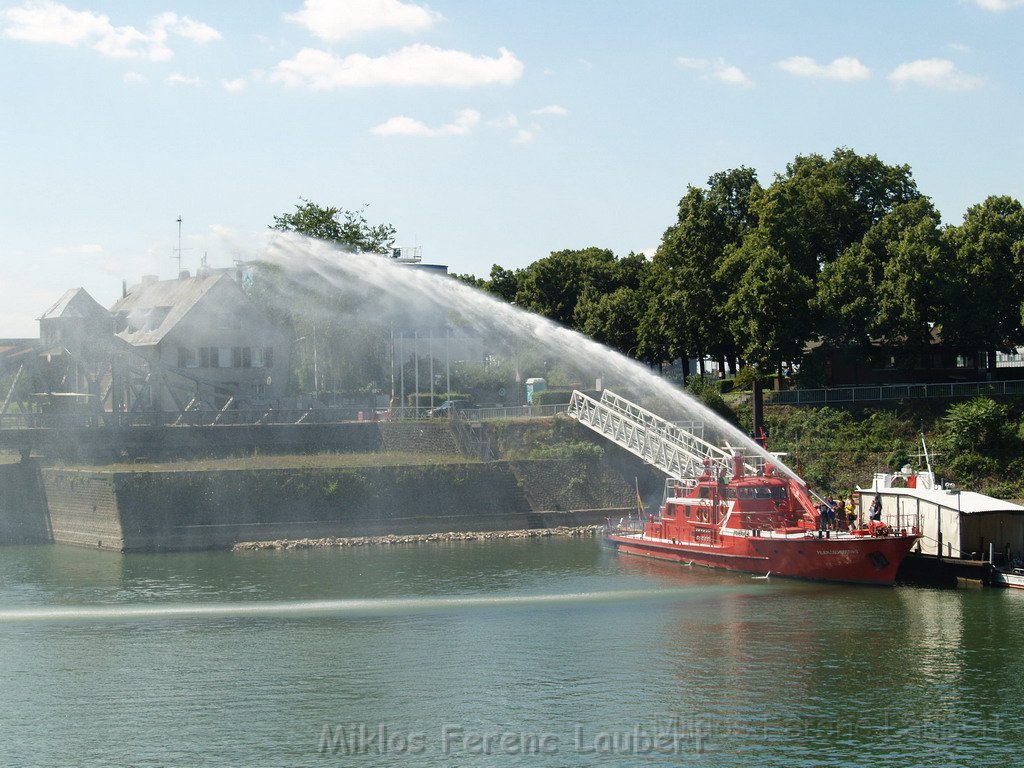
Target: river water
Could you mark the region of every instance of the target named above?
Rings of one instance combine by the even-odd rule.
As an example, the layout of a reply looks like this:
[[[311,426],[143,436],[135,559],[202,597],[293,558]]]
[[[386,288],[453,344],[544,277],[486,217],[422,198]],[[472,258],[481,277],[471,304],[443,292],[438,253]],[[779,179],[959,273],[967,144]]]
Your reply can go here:
[[[834,586],[726,574],[618,555],[595,540],[550,539],[439,544],[324,551],[123,555],[61,547],[0,548],[0,765],[7,766],[561,766],[610,765],[947,766],[1020,765],[1024,741],[1023,593],[979,589],[939,590]]]

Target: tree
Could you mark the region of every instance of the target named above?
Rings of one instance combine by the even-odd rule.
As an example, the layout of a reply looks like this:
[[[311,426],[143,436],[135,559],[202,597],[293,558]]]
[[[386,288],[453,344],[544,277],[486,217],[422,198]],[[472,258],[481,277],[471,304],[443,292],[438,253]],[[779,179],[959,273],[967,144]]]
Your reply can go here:
[[[950,248],[951,271],[944,277],[940,319],[944,341],[987,351],[989,371],[994,371],[996,350],[1009,350],[1024,342],[1024,328],[1022,324],[1021,297],[1024,292],[1024,209],[1019,201],[1007,196],[993,196],[968,209],[960,226],[948,228],[943,234]]]
[[[901,205],[885,218],[879,227],[893,219],[897,220],[898,228],[894,227],[893,236],[886,245],[888,259],[884,264],[877,292],[877,316],[872,328],[874,335],[894,343],[926,345],[931,343],[931,332],[936,316],[936,298],[949,267],[948,249],[943,241],[939,215],[928,199],[923,198]]]
[[[788,260],[772,247],[758,242],[756,238],[747,238],[741,250],[740,257],[746,260],[747,268],[736,290],[731,296],[726,306],[732,331],[741,345],[743,356],[765,371],[778,371],[784,361],[796,359],[802,354],[809,324],[809,302],[813,292],[812,280],[798,272]]]
[[[595,286],[586,286],[581,294],[574,311],[573,324],[577,330],[625,354],[635,353],[639,345],[639,327],[649,302],[649,283],[647,279],[652,264],[641,254],[632,253],[615,262],[612,281],[616,287],[609,293],[601,293]]]
[[[572,327],[576,305],[583,291],[589,287],[601,293],[610,292],[614,285],[615,257],[611,250],[594,247],[578,250],[564,250],[552,253],[526,267],[519,276],[515,303],[529,310],[567,326]]]
[[[839,257],[822,269],[812,304],[816,330],[824,341],[832,345],[866,350],[873,340],[882,339],[892,342],[929,343],[931,322],[935,320],[935,299],[938,277],[946,267],[946,250],[942,242],[939,214],[927,198],[921,197],[898,205],[867,231],[862,240],[846,248]]]
[[[828,160],[817,154],[797,157],[757,201],[756,210],[759,217],[758,226],[769,245],[787,256],[796,270],[815,281],[822,268],[838,258],[845,249],[862,239],[868,230],[896,206],[920,196],[908,165],[887,166],[874,155],[861,156],[849,149],[839,147]]]
[[[680,201],[676,224],[666,230],[654,259],[659,280],[650,308],[659,317],[648,322],[648,327],[667,339],[671,357],[696,357],[703,376],[705,358],[711,354],[721,358],[734,356],[735,344],[722,313],[733,286],[720,269],[729,252],[738,246],[757,223],[753,206],[762,191],[752,169],[738,168],[709,177],[707,190],[690,186]]]
[[[282,231],[294,231],[311,237],[336,243],[359,252],[387,253],[393,245],[396,232],[391,224],[370,225],[364,216],[365,206],[359,211],[344,210],[336,207],[324,207],[300,197],[301,203],[297,205],[295,212],[275,216],[272,228]]]
[[[509,303],[515,302],[519,287],[521,275],[521,270],[511,271],[496,264],[491,267],[489,280],[485,282],[483,289]]]
[[[486,290],[487,282],[484,278],[479,278],[471,274],[464,274],[452,273],[450,276],[455,279],[470,286],[479,290]]]

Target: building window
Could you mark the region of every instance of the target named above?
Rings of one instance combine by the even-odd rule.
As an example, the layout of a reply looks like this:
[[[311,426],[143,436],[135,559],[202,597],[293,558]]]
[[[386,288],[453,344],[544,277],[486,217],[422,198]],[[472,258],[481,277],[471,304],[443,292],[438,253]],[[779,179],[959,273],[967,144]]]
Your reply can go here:
[[[221,368],[228,368],[232,367],[232,349],[227,347],[216,348],[218,353],[217,358],[217,363],[216,367]]]
[[[211,356],[209,347],[200,347],[200,368],[209,368]]]
[[[199,360],[197,350],[193,348],[178,347],[178,368],[199,368]]]
[[[961,355],[956,355],[956,368],[974,368],[974,361],[973,356]]]
[[[265,353],[264,355],[265,348],[261,347],[253,347],[251,350],[251,366],[254,368],[262,368],[267,367],[265,361]]]
[[[250,395],[257,397],[264,397],[266,393],[266,384],[259,382],[255,382],[250,384]]]
[[[241,368],[252,368],[252,347],[243,347],[241,350]]]

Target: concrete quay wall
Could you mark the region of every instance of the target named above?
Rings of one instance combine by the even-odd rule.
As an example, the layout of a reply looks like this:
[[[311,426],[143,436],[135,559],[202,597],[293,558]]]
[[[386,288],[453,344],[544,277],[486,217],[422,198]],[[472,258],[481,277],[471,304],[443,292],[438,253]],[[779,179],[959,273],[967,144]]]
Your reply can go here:
[[[52,542],[126,551],[158,551],[228,548],[241,541],[327,537],[350,537],[442,533],[452,531],[491,531],[585,525],[623,514],[633,504],[633,490],[624,478],[585,461],[541,461],[462,463],[331,469],[285,469],[127,472],[47,468],[41,471]]]
[[[0,545],[49,543],[52,539],[44,494],[38,467],[34,461],[0,465]]]

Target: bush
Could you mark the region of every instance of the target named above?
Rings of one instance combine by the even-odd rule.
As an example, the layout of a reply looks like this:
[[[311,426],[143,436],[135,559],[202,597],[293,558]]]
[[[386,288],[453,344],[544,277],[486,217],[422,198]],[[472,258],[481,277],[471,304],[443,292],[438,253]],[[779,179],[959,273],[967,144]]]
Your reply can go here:
[[[736,413],[732,410],[719,393],[719,386],[718,381],[704,377],[689,377],[687,391],[703,405],[732,424],[737,425],[738,421]]]
[[[739,370],[733,380],[733,386],[737,389],[750,389],[755,381],[760,380],[763,382],[770,382],[774,377],[770,375],[761,374],[757,369],[751,366],[745,366]]]
[[[965,403],[951,405],[940,422],[940,435],[948,451],[954,453],[982,451],[998,447],[1006,442],[1009,435],[1007,407],[985,397],[979,397]]]
[[[600,446],[593,443],[581,441],[575,441],[542,446],[530,451],[529,458],[533,459],[554,460],[599,460],[604,458],[604,449]]]

